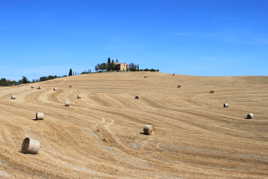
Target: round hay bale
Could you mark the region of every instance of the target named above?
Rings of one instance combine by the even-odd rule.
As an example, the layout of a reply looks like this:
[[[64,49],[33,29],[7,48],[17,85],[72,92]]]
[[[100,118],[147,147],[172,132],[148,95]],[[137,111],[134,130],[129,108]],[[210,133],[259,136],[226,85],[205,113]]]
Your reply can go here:
[[[37,140],[27,137],[23,140],[23,141],[21,149],[21,152],[27,154],[37,154],[39,152],[40,146],[40,142]]]
[[[216,91],[212,90],[208,93],[214,94],[215,92]]]
[[[43,115],[45,114],[41,112],[37,112],[36,115],[35,121],[36,120],[44,120],[45,115]]]
[[[11,100],[16,100],[16,96],[13,95],[9,98],[11,98]]]
[[[68,107],[72,104],[71,103],[69,100],[65,100],[64,105],[64,106]]]
[[[223,106],[225,108],[229,108],[229,104],[228,103],[224,103]]]
[[[135,96],[134,99],[139,99],[140,97],[139,96]]]
[[[182,86],[181,85],[177,85],[177,88],[181,88]]]
[[[144,126],[143,130],[143,134],[146,135],[151,135],[153,131],[153,126],[152,125],[148,125],[148,124]]]
[[[249,113],[245,115],[245,119],[254,119],[254,114],[253,113]]]

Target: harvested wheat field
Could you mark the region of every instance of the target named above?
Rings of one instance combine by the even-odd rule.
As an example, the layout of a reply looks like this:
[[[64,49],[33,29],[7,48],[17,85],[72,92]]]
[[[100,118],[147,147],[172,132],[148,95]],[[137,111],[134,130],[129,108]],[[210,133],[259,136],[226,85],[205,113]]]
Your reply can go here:
[[[268,77],[197,77],[145,72],[99,73],[63,78],[41,83],[12,87],[0,87],[0,178],[112,178],[179,179],[202,178],[206,179],[225,178],[268,178]],[[24,137],[30,137],[40,142],[41,146],[38,154],[25,154],[20,151]],[[143,127],[148,124],[153,126],[153,133],[149,135],[143,135]],[[34,120],[36,112],[42,112],[46,117],[42,120]],[[244,119],[247,113],[254,113],[254,119]],[[64,104],[67,99],[71,104],[68,108]],[[11,100],[10,95],[15,95],[17,100]],[[222,106],[226,103],[230,104],[229,109]],[[181,88],[176,87],[181,84]],[[139,99],[134,98],[139,95]]]

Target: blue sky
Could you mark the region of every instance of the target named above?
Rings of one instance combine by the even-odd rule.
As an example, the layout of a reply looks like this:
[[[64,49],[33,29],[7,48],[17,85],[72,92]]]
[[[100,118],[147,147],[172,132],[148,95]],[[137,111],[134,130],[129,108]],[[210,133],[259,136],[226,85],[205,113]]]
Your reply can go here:
[[[23,75],[33,79],[43,75],[53,74],[62,75],[67,73],[70,66],[75,71],[80,72],[94,67],[96,63],[104,61],[109,57],[116,58],[123,62],[135,62],[144,68],[149,67],[160,68],[161,72],[195,75],[211,76],[234,75],[268,75],[268,0],[262,0],[100,0],[96,1],[80,0],[9,0],[0,2],[0,77],[6,77],[10,79],[18,79]]]

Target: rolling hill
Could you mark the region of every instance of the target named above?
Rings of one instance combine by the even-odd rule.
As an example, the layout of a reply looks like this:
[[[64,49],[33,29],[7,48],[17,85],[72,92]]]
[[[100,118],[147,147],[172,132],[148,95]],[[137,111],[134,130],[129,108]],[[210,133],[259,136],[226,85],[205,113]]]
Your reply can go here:
[[[223,178],[268,178],[268,77],[202,77],[143,72],[101,73],[68,77],[34,84],[0,88],[0,178],[114,178],[177,179],[200,178],[208,179]],[[20,153],[22,141],[26,136],[40,141],[41,145],[39,153],[35,155]],[[142,130],[145,123],[154,125],[154,131],[152,135],[142,135]],[[45,113],[45,119],[39,121],[33,120],[37,111]],[[245,113],[255,113],[255,118],[250,120],[244,119]],[[67,99],[71,101],[71,107],[65,107],[63,102]],[[228,103],[231,107],[223,108],[223,103]],[[17,100],[11,100],[10,95],[15,95]],[[77,100],[77,94],[83,98]],[[215,93],[209,93],[213,89]],[[139,95],[139,99],[133,98]],[[181,84],[181,88],[176,87]],[[55,87],[56,91],[51,90]]]

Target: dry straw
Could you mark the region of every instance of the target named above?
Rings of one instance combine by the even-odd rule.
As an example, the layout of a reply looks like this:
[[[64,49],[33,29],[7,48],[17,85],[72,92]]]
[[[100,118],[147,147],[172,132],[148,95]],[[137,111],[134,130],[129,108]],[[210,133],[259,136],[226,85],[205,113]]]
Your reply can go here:
[[[39,152],[40,146],[40,142],[37,140],[27,137],[23,140],[23,141],[21,149],[21,152],[27,154],[37,154]]]

